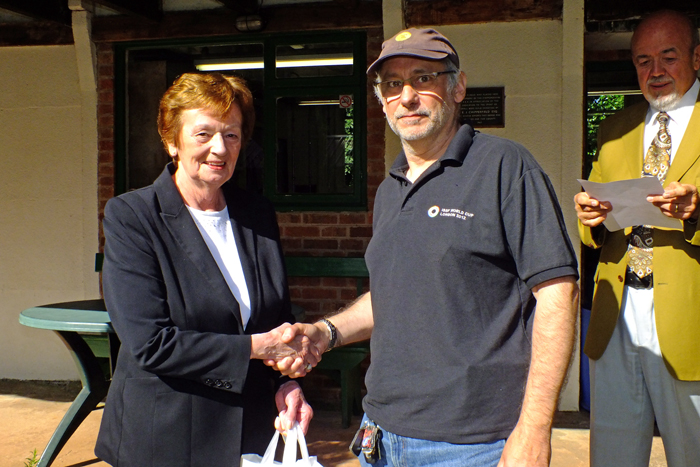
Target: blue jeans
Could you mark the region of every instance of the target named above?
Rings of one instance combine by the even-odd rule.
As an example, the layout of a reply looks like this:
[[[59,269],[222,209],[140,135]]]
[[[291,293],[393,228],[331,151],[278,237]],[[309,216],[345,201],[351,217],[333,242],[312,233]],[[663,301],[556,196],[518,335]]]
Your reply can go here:
[[[455,444],[404,437],[388,432],[380,427],[382,434],[380,445],[381,458],[373,464],[367,463],[362,452],[359,456],[361,467],[425,467],[429,466],[440,467],[496,467],[499,461],[505,445],[505,439],[485,444]],[[365,414],[362,423],[368,418]]]

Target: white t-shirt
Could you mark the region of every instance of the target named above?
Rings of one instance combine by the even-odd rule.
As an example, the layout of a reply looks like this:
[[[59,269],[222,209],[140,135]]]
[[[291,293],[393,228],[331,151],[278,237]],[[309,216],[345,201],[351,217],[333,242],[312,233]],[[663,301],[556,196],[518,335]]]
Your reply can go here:
[[[239,304],[243,327],[245,328],[249,320],[251,312],[251,302],[236,242],[232,230],[231,221],[226,207],[221,211],[201,211],[188,206],[188,209],[209,249],[223,275],[228,286]]]

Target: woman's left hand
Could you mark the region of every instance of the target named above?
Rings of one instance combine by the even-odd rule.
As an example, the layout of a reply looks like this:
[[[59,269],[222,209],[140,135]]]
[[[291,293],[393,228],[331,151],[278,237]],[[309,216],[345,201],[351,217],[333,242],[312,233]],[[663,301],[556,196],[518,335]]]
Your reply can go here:
[[[298,421],[305,435],[306,434],[311,420],[313,416],[313,410],[309,404],[305,400],[302,389],[296,381],[289,381],[281,386],[275,395],[275,400],[279,414],[275,421],[275,428],[280,432],[291,428],[295,420]]]

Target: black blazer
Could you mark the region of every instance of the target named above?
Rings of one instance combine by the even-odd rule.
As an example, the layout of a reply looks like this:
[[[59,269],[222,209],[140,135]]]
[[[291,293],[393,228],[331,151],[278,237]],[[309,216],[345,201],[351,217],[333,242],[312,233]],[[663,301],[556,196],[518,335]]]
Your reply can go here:
[[[263,453],[273,433],[275,412],[274,393],[284,379],[259,360],[250,360],[251,334],[267,331],[285,322],[293,322],[283,259],[274,209],[264,198],[241,190],[228,183],[223,188],[251,300],[251,315],[247,327],[243,329],[238,305],[171,178],[175,166],[169,164],[153,185],[117,197],[107,202],[103,224],[106,240],[103,273],[104,298],[114,327],[122,343],[113,380],[108,395],[95,451],[97,456],[113,466],[126,467],[179,467],[235,465],[242,453]]]

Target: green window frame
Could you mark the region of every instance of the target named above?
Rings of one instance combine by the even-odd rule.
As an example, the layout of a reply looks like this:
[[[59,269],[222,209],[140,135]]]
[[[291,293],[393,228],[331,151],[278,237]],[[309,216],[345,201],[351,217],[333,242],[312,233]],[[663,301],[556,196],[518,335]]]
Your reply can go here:
[[[127,190],[128,125],[127,120],[127,92],[128,54],[133,51],[164,49],[172,47],[200,47],[224,45],[263,44],[263,115],[257,117],[263,128],[263,194],[273,202],[278,211],[321,210],[363,211],[367,209],[366,117],[367,79],[365,74],[366,62],[366,34],[362,31],[352,30],[315,33],[263,34],[210,38],[127,42],[115,44],[115,119],[114,126],[115,148],[115,194],[121,194]],[[352,134],[350,154],[345,159],[351,161],[346,170],[351,186],[342,193],[291,193],[278,191],[278,111],[277,107],[278,99],[307,97],[352,95],[352,112],[348,113],[346,126]],[[311,44],[320,45],[333,43],[352,44],[353,58],[352,71],[348,74],[336,76],[308,77],[278,77],[276,70],[276,52],[280,46],[299,44]],[[153,129],[157,125],[153,115]]]

